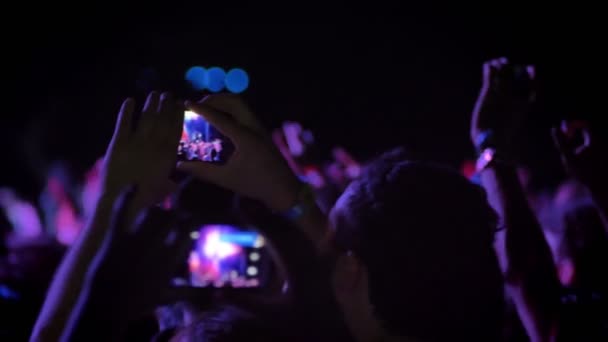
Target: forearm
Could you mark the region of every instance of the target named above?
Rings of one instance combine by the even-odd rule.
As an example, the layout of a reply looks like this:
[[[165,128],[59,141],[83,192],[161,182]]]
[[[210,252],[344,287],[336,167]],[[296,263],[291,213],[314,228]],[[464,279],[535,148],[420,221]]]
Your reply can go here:
[[[321,254],[325,254],[329,249],[329,232],[327,218],[325,214],[315,205],[312,205],[301,217],[294,221],[294,223],[298,229],[305,233],[313,243],[317,251]]]
[[[71,316],[65,325],[61,340],[66,342],[75,341],[115,341],[120,340],[127,326],[128,320],[121,315],[127,308],[115,307],[115,301],[103,294],[106,292],[94,293],[88,284],[81,292],[81,295],[71,314]]]
[[[547,244],[541,227],[527,203],[526,198],[514,168],[499,164],[482,171],[482,182],[488,193],[490,203],[498,213],[505,230],[497,244],[497,254],[501,262],[510,294],[517,305],[517,309],[532,341],[546,341],[552,338],[556,307],[559,303],[559,283],[556,275],[550,250]]]
[[[109,194],[100,197],[94,216],[75,244],[68,251],[56,273],[49,289],[44,303],[32,333],[31,341],[58,341],[81,292],[89,266],[104,239],[111,215],[113,203],[116,196]]]
[[[293,216],[288,219],[312,241],[317,250],[322,253],[326,251],[327,247],[328,230],[327,217],[321,210],[317,203],[315,194],[311,188],[301,183],[294,178],[290,186],[285,186],[271,197],[274,200],[268,200],[264,201],[267,207],[276,212],[288,213],[287,216]]]
[[[540,267],[553,267],[553,263],[550,250],[546,242],[542,229],[528,203],[518,178],[515,168],[501,164],[483,170],[481,175],[482,183],[487,192],[490,204],[499,215],[501,225],[506,229],[505,246],[507,253],[509,272],[524,273],[534,271]]]

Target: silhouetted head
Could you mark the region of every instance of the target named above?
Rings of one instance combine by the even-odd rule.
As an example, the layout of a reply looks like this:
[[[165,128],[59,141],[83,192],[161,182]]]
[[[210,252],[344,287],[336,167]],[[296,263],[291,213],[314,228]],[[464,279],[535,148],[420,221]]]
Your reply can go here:
[[[392,335],[412,337],[425,341],[451,340],[489,341],[498,339],[501,329],[503,294],[502,279],[493,247],[494,234],[496,230],[496,215],[488,205],[484,192],[455,171],[432,163],[400,160],[396,153],[390,153],[371,164],[357,181],[351,183],[332,210],[331,221],[335,230],[335,244],[343,253],[337,260],[334,280],[347,320],[351,319],[351,329],[360,329],[365,323],[366,305],[383,330]]]

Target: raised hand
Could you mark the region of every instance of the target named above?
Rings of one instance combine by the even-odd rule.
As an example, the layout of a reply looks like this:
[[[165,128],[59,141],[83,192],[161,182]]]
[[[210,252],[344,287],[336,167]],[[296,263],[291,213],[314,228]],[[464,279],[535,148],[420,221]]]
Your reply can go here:
[[[536,96],[534,83],[535,79],[535,70],[533,66],[525,66],[511,65],[505,57],[484,63],[483,70],[482,88],[474,108],[470,133],[473,142],[477,148],[482,134],[491,132],[494,146],[511,152],[513,140],[526,116],[529,112]]]
[[[496,211],[505,229],[496,234],[495,250],[504,274],[507,292],[515,304],[516,309],[531,341],[546,341],[554,338],[557,323],[555,313],[559,304],[559,282],[554,270],[553,260],[540,225],[529,206],[515,168],[512,162],[517,162],[517,146],[519,130],[535,99],[534,84],[535,73],[533,67],[513,66],[504,58],[485,63],[483,67],[483,85],[474,108],[470,132],[472,141],[482,154],[478,161],[477,169],[480,174],[481,182],[488,195],[488,201]],[[504,161],[498,164],[492,160]],[[496,154],[500,159],[494,159]]]
[[[592,187],[600,184],[605,176],[608,168],[603,161],[606,155],[602,156],[603,149],[598,139],[591,130],[587,122],[579,121],[563,121],[559,127],[554,127],[552,131],[554,142],[561,155],[562,161],[567,170],[575,176],[586,185]]]
[[[176,165],[176,153],[183,124],[183,108],[177,104],[169,93],[164,93],[160,95],[156,92],[151,92],[148,96],[139,119],[135,121],[135,103],[132,99],[128,99],[123,102],[113,137],[105,155],[102,179],[102,192],[117,192],[128,184],[135,184],[140,190],[137,196],[141,198],[141,206],[147,206],[160,199],[173,186],[169,179],[170,174]]]
[[[131,204],[129,220],[133,220],[138,211],[145,207],[158,203],[173,185],[168,178],[175,167],[178,143],[183,124],[183,115],[182,108],[174,102],[169,94],[150,93],[139,118],[135,120],[135,102],[131,99],[125,100],[120,111],[114,134],[105,155],[101,175],[101,194],[86,228],[63,260],[50,287],[44,304],[32,333],[31,341],[57,341],[81,291],[85,273],[90,269],[90,264],[105,238],[110,219],[113,204],[120,191],[130,185],[135,185],[139,190]]]
[[[275,144],[295,174],[301,177],[308,184],[317,189],[323,188],[328,185],[326,178],[321,167],[322,161],[319,157],[314,144],[314,137],[310,131],[306,130],[297,122],[285,122],[280,129],[273,131],[272,137]]]
[[[43,233],[43,227],[37,211],[34,205],[21,199],[10,188],[0,188],[0,210],[4,210],[10,224],[12,225],[13,233],[26,238],[33,238],[40,237]]]
[[[186,103],[189,109],[201,115],[212,125],[231,140],[235,146],[235,151],[225,165],[215,165],[211,163],[193,162],[181,162],[177,168],[198,178],[224,187],[241,195],[261,201],[274,210],[285,210],[292,207],[297,200],[300,187],[299,181],[273,145],[266,132],[253,114],[243,101],[233,95],[221,94],[208,96],[198,103]]]

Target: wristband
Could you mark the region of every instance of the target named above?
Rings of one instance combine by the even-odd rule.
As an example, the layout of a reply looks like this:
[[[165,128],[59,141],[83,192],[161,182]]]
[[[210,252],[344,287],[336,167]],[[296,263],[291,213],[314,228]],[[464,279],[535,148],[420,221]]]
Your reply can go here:
[[[299,176],[301,182],[305,183],[311,186],[316,189],[320,189],[326,186],[326,183],[323,175],[319,168],[315,166],[308,166],[303,168],[302,175]]]
[[[298,195],[296,203],[290,208],[280,213],[283,217],[291,221],[295,221],[305,215],[308,211],[316,206],[315,195],[311,187],[304,184],[302,184],[300,191]]]
[[[488,168],[496,159],[496,149],[492,148],[486,148],[482,151],[481,151],[479,156],[476,162],[476,173],[479,173],[484,170]]]
[[[494,135],[493,131],[488,129],[483,131],[478,134],[475,140],[475,147],[478,153],[481,154],[484,150],[488,148],[495,147],[494,136]]]

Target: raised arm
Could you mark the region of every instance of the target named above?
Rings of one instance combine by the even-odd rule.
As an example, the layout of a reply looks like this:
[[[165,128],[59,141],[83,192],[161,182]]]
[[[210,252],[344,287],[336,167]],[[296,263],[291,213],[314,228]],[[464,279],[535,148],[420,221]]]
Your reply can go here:
[[[173,212],[154,207],[142,212],[129,228],[128,223],[130,210],[135,191],[127,189],[114,206],[113,219],[103,242],[89,268],[83,288],[63,334],[63,341],[85,341],[98,340],[113,341],[122,339],[129,322],[152,310],[162,302],[169,290],[172,278],[179,263],[183,263],[187,256],[191,246],[189,235],[190,230],[181,224]]]
[[[57,271],[49,290],[46,299],[32,333],[31,341],[58,341],[82,288],[85,276],[92,260],[100,247],[109,227],[113,204],[117,198],[119,191],[129,184],[134,184],[140,189],[129,210],[131,220],[136,212],[158,201],[170,187],[169,176],[176,164],[176,152],[182,125],[183,113],[173,100],[169,94],[160,95],[154,92],[148,96],[140,117],[135,125],[135,102],[129,98],[124,102],[120,111],[115,131],[104,159],[102,193],[92,218],[78,239],[68,252]]]
[[[517,132],[524,115],[528,114],[530,102],[535,98],[531,85],[534,75],[533,68],[514,67],[508,64],[507,59],[499,59],[484,64],[482,89],[474,110],[471,129],[471,139],[480,153],[477,167],[481,177],[482,185],[486,189],[490,203],[499,215],[503,230],[497,233],[496,249],[503,271],[508,291],[516,305],[517,310],[529,336],[532,341],[552,341],[555,333],[557,307],[559,303],[559,283],[555,272],[551,254],[540,225],[528,204],[525,194],[517,176],[515,166],[517,151],[513,147],[517,139]]]
[[[606,231],[608,232],[608,181],[607,144],[598,135],[593,132],[592,128],[587,122],[579,121],[563,121],[560,126],[553,129],[553,136],[555,144],[561,155],[563,163],[568,172],[569,172],[588,188],[599,211],[602,217]]]

